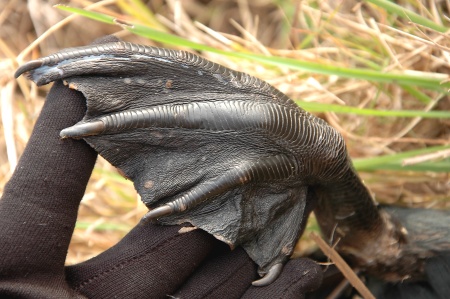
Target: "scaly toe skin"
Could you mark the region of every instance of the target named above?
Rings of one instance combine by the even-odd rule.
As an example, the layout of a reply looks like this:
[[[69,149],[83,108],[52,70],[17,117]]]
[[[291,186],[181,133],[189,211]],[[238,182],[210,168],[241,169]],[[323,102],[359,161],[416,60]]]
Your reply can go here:
[[[281,262],[277,264],[273,265],[265,275],[260,279],[252,282],[252,285],[260,287],[261,286],[266,286],[274,282],[278,277],[281,273],[284,266]]]

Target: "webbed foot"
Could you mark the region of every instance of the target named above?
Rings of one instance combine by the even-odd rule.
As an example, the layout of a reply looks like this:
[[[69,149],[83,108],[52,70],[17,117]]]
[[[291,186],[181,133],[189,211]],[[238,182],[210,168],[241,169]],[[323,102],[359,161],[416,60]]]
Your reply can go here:
[[[60,132],[62,138],[84,138],[94,149],[131,179],[145,204],[152,210],[143,218],[167,225],[189,222],[232,246],[241,245],[260,267],[260,273],[268,273],[262,279],[255,281],[255,285],[265,285],[275,280],[290,255],[304,227],[309,211],[305,209],[308,192],[304,171],[305,163],[298,160],[296,150],[297,135],[309,138],[315,134],[302,118],[306,114],[295,103],[263,81],[242,73],[233,71],[189,53],[119,42],[115,42],[66,50],[28,63],[17,70],[16,76],[30,71],[30,78],[40,85],[64,78],[70,88],[75,88],[87,97],[87,114],[81,122]],[[302,135],[300,130],[309,130]]]

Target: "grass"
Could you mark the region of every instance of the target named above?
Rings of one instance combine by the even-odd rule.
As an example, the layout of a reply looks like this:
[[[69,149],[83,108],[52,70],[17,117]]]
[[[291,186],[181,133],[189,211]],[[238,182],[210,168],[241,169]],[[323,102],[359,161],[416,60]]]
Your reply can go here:
[[[450,101],[448,97],[450,60],[447,16],[450,9],[439,1],[428,1],[426,5],[416,0],[399,1],[395,4],[384,0],[355,2],[349,0],[332,6],[329,1],[242,1],[225,4],[221,1],[191,1],[186,6],[183,1],[151,2],[149,7],[137,0],[105,1],[94,4],[96,8],[83,9],[85,2],[73,0],[69,6],[51,7],[42,3],[40,13],[11,1],[4,1],[0,21],[3,32],[0,36],[2,108],[3,134],[0,139],[0,189],[6,183],[29,136],[48,87],[38,88],[24,79],[14,80],[12,75],[18,64],[63,48],[87,44],[97,37],[114,32],[124,40],[192,51],[231,68],[249,73],[267,81],[294,99],[301,107],[325,119],[345,137],[356,167],[378,201],[413,206],[450,208],[450,186],[448,174],[450,170]],[[99,159],[81,206],[79,219],[69,253],[68,263],[75,263],[97,254],[114,244],[135,224],[145,211],[130,182],[120,177],[108,163]],[[45,39],[38,39],[34,48],[28,47],[36,38],[35,31],[48,34]],[[297,248],[300,253],[309,251],[308,240]],[[64,18],[63,25],[51,27]],[[317,230],[317,225],[310,225],[312,231]],[[41,15],[51,16],[44,20]]]

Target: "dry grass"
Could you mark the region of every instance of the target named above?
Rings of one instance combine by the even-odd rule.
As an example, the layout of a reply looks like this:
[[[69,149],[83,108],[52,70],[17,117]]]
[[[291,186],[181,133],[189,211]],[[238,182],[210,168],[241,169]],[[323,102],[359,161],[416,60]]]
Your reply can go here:
[[[444,34],[411,23],[370,4],[350,1],[338,5],[333,1],[272,1],[267,0],[245,1],[156,1],[149,1],[149,5],[155,16],[153,24],[177,35],[225,50],[236,48],[254,53],[287,57],[336,66],[368,68],[390,71],[424,72],[445,74],[439,78],[446,78],[450,68],[450,39]],[[27,142],[49,87],[38,88],[23,78],[14,81],[13,74],[19,63],[68,47],[84,45],[103,35],[119,31],[118,35],[125,40],[148,44],[153,42],[129,34],[120,28],[76,17],[62,27],[52,31],[48,38],[39,42],[36,48],[21,54],[34,40],[68,15],[42,0],[28,1],[28,5],[36,5],[30,9],[25,1],[11,0],[0,2],[0,73],[2,132],[0,136],[0,192],[7,181]],[[219,55],[205,52],[203,56],[232,68],[250,73],[267,81],[294,99],[384,110],[450,110],[450,101],[447,94],[433,90],[417,89],[424,98],[418,100],[417,94],[395,83],[375,83],[353,78],[345,78],[263,65],[248,61],[229,59]],[[69,252],[68,263],[75,263],[95,255],[116,243],[135,224],[145,211],[130,182],[121,179],[106,161],[99,159],[80,209],[79,220]],[[346,139],[351,157],[371,157],[449,143],[450,119],[391,118],[327,112],[320,115],[339,130]],[[361,173],[378,201],[428,207],[450,208],[450,184],[448,173],[392,171],[385,171]],[[449,15],[447,1],[428,1],[426,6],[419,1],[403,1],[404,6],[438,23],[446,23],[443,13]],[[98,10],[124,18],[122,9],[111,0],[109,4]],[[68,1],[71,6],[84,7],[90,3],[81,1]],[[306,240],[300,252],[306,251],[311,241]]]

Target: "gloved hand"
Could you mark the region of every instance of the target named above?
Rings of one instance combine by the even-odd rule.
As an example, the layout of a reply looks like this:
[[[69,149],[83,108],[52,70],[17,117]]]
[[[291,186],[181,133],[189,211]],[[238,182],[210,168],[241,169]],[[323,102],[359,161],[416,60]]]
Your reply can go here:
[[[80,121],[85,112],[85,100],[82,94],[68,88],[58,81],[51,90],[26,148],[11,180],[7,183],[0,204],[0,298],[163,298],[169,296],[184,298],[304,298],[304,294],[319,287],[322,277],[322,272],[319,266],[309,259],[289,260],[280,277],[268,287],[252,287],[251,282],[257,278],[256,266],[240,247],[232,251],[223,243],[201,230],[195,230],[188,233],[179,233],[180,226],[159,226],[148,223],[140,223],[116,245],[93,259],[73,266],[65,267],[64,263],[76,220],[79,205],[96,159],[96,152],[82,140],[60,139],[59,131]]]

